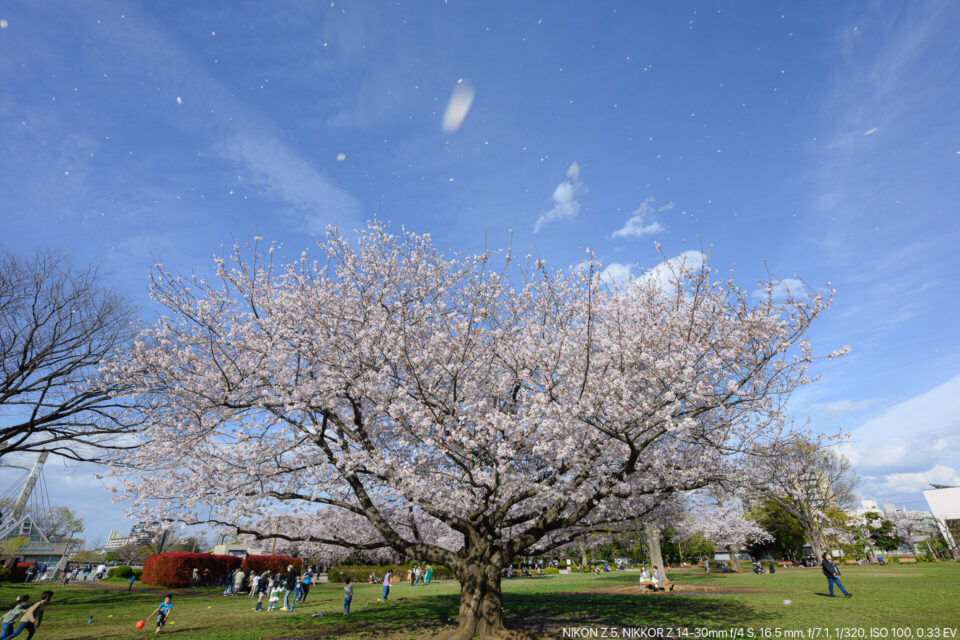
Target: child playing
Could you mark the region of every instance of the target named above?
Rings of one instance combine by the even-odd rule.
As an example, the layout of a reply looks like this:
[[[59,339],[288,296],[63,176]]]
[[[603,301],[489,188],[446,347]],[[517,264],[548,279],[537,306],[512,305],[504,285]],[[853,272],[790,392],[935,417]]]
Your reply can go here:
[[[148,618],[152,616],[156,613],[157,617],[155,633],[159,633],[164,625],[172,609],[172,594],[167,594],[164,600],[148,617]]]
[[[29,595],[21,595],[16,600],[13,607],[2,616],[2,632],[0,632],[0,637],[6,637],[12,634],[13,630],[13,624],[28,607]]]
[[[279,601],[280,596],[282,592],[279,584],[275,584],[272,589],[270,593],[268,611],[271,611],[275,609]]]
[[[4,640],[18,636],[24,630],[28,631],[28,638],[32,638],[37,628],[41,623],[45,606],[52,598],[53,592],[49,591],[44,591],[41,595],[41,600],[26,609],[20,619],[20,624],[14,633],[4,633],[2,637]]]

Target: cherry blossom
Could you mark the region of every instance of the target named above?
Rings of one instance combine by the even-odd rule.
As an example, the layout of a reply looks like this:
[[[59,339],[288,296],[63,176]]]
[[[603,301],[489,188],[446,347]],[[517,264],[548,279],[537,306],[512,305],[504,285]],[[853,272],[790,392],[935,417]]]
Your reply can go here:
[[[499,572],[516,556],[544,552],[573,541],[588,526],[635,517],[629,504],[646,496],[651,503],[739,473],[746,451],[774,446],[790,434],[783,403],[802,380],[813,351],[803,337],[811,322],[829,306],[831,295],[757,301],[728,278],[720,280],[705,262],[670,264],[671,277],[638,278],[619,288],[605,284],[594,261],[557,273],[538,260],[518,260],[511,253],[443,254],[424,236],[372,222],[352,241],[332,228],[313,259],[306,252],[291,264],[279,265],[256,245],[216,259],[215,281],[179,275],[158,264],[152,276],[152,295],[167,314],[141,330],[133,347],[103,368],[104,378],[125,381],[148,420],[137,447],[115,461],[118,494],[134,511],[181,522],[227,526],[241,534],[350,549],[390,548],[399,555],[449,566],[461,584],[459,626],[449,638],[503,636]]]

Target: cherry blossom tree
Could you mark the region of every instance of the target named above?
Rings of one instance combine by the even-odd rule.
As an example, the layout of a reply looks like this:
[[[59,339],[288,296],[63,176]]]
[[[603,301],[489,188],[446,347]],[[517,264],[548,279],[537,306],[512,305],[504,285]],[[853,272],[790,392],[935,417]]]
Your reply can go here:
[[[540,261],[487,250],[475,255],[442,254],[426,236],[404,231],[396,235],[374,221],[352,242],[333,229],[319,246],[319,257],[280,266],[256,245],[216,260],[216,280],[182,276],[158,265],[152,276],[152,296],[168,313],[141,331],[133,347],[103,369],[107,379],[133,385],[133,398],[148,416],[138,450],[117,460],[118,496],[131,501],[131,509],[185,522],[229,526],[240,534],[364,550],[390,548],[403,556],[448,566],[462,585],[458,625],[445,638],[503,637],[500,572],[516,556],[550,552],[596,527],[634,517],[626,504],[641,495],[656,498],[702,487],[736,471],[745,451],[775,444],[787,436],[783,404],[801,382],[812,352],[802,336],[829,303],[829,297],[758,301],[728,279],[717,279],[707,264],[664,263],[652,277],[639,277],[621,288],[606,287],[592,259],[568,271],[552,272]]]
[[[718,548],[726,549],[730,556],[730,566],[738,572],[740,567],[736,554],[746,546],[753,543],[770,541],[774,538],[762,527],[752,520],[746,517],[740,500],[735,497],[728,496],[720,499],[713,507],[697,509],[693,515],[676,526],[677,538],[689,538],[698,533],[701,534]]]
[[[754,490],[765,499],[775,502],[796,519],[803,529],[817,559],[821,557],[824,538],[832,524],[833,517],[839,510],[853,503],[859,481],[847,458],[833,448],[831,439],[818,440],[798,438],[770,455],[768,451],[757,453],[757,462],[745,478],[754,484]]]

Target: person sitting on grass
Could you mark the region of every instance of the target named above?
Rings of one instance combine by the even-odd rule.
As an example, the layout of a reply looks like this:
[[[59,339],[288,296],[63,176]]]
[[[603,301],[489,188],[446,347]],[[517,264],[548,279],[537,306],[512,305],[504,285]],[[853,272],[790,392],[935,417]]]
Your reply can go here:
[[[13,624],[28,607],[29,595],[21,595],[16,600],[13,607],[2,616],[2,630],[0,630],[0,637],[5,637],[13,633]]]
[[[52,598],[53,593],[50,591],[44,591],[41,595],[41,599],[36,603],[25,610],[20,619],[20,623],[17,629],[12,633],[5,632],[0,638],[0,640],[8,640],[17,636],[26,629],[28,633],[27,639],[30,640],[34,635],[42,620],[44,610],[46,605]]]
[[[156,614],[156,626],[155,633],[159,633],[164,625],[172,609],[172,594],[167,594],[164,600],[148,617],[148,618]]]

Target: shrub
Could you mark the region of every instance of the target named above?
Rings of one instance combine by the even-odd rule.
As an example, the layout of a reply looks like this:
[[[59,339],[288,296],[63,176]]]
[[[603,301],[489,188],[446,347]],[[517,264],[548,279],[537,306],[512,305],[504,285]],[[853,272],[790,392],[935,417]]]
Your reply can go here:
[[[304,560],[283,555],[249,555],[243,559],[241,567],[244,572],[252,572],[259,574],[267,570],[273,573],[279,573],[286,572],[287,567],[292,564],[298,573],[302,570]]]
[[[548,566],[543,569],[544,573],[550,575],[559,575],[559,569],[556,567]]]
[[[327,573],[329,582],[343,582],[348,576],[354,583],[364,583],[368,581],[369,575],[372,571],[381,582],[387,570],[391,570],[393,574],[393,580],[406,580],[407,570],[414,565],[408,564],[404,565],[384,565],[380,566],[364,565],[343,566],[330,568]],[[452,571],[446,567],[438,565],[433,565],[434,571],[430,581],[454,578]]]
[[[33,562],[20,562],[10,568],[10,581],[22,583],[26,580],[27,570],[31,567],[38,568],[38,564]]]
[[[116,578],[129,579],[134,573],[133,569],[129,566],[122,565],[108,569],[106,578]]]
[[[227,575],[231,570],[239,568],[241,564],[241,558],[234,556],[217,555],[201,553],[177,552],[167,552],[160,554],[155,554],[148,556],[144,563],[141,577],[144,584],[171,587],[185,587],[190,585],[192,577],[192,570],[197,567],[201,572],[209,567],[211,577],[216,580]]]
[[[11,570],[7,567],[4,566],[0,566],[0,583],[5,582],[11,582],[12,578]]]

